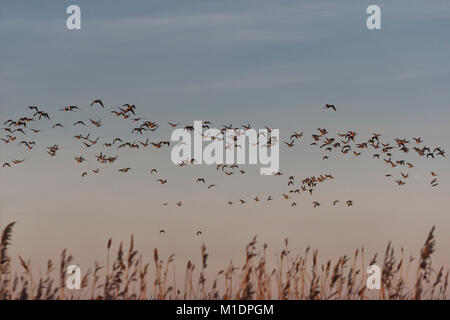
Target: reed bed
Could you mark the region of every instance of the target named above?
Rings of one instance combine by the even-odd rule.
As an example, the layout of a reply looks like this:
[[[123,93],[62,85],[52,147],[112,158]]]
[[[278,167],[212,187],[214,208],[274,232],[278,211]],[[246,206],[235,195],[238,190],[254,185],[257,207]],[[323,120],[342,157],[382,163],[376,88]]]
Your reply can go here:
[[[447,299],[448,270],[443,267],[436,269],[432,267],[431,256],[435,250],[434,226],[430,231],[417,258],[405,256],[403,248],[397,256],[390,242],[387,246],[383,258],[379,259],[377,254],[366,261],[363,247],[358,249],[350,256],[343,255],[334,261],[329,260],[322,264],[318,263],[318,250],[311,250],[308,246],[302,254],[294,255],[290,252],[286,238],[284,250],[271,261],[276,267],[269,270],[267,256],[267,245],[258,246],[256,237],[245,247],[245,259],[242,266],[235,266],[231,261],[222,270],[218,270],[213,278],[207,280],[208,254],[204,244],[200,249],[200,262],[197,267],[191,260],[186,263],[184,282],[179,288],[176,284],[174,254],[164,260],[160,258],[158,250],[154,248],[153,261],[145,262],[135,247],[132,235],[127,249],[121,241],[114,252],[111,238],[106,243],[106,261],[104,265],[95,262],[93,267],[82,275],[80,290],[70,290],[66,289],[67,267],[73,262],[73,258],[66,249],[62,252],[57,267],[52,260],[48,260],[45,274],[34,278],[31,263],[18,255],[19,270],[12,270],[11,258],[8,254],[14,226],[14,222],[7,225],[1,232],[0,247],[0,299],[31,299],[35,300],[48,299],[100,299],[112,300],[116,299],[133,300],[153,299],[168,300],[177,299],[181,300],[192,299],[256,300],[267,299],[314,300],[376,299],[391,300]],[[369,290],[366,286],[367,278],[366,267],[375,264],[379,265],[381,269],[381,288],[377,290]]]

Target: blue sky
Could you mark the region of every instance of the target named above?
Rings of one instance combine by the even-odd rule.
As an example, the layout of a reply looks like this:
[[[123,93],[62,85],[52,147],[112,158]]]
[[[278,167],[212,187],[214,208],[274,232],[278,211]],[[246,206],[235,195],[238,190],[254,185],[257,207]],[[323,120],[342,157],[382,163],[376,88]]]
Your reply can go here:
[[[372,95],[372,102],[402,102],[419,113],[431,96],[444,102],[448,97],[445,93],[449,75],[449,47],[445,30],[449,29],[449,5],[443,1],[437,1],[431,6],[421,1],[381,1],[383,30],[371,32],[365,27],[365,1],[323,2],[282,1],[275,4],[271,1],[224,1],[220,2],[192,1],[181,7],[178,2],[132,1],[126,5],[101,1],[79,2],[82,10],[82,31],[65,30],[65,6],[73,2],[45,1],[40,5],[17,1],[1,5],[1,39],[6,45],[1,49],[2,112],[35,101],[52,104],[93,95],[111,96],[111,100],[136,98],[162,107],[155,112],[218,111],[222,109],[266,110],[278,106],[298,106],[300,102],[308,103],[347,100],[350,94],[354,104]],[[386,103],[377,103],[379,110],[394,109]],[[435,109],[443,112],[445,105],[436,102]],[[405,111],[400,105],[395,110]]]

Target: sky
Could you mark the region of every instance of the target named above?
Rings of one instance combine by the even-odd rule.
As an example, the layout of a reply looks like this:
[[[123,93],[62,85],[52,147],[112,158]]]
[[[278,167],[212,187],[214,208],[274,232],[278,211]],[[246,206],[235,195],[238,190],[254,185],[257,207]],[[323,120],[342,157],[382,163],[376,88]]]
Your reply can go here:
[[[159,247],[162,257],[174,253],[181,266],[189,259],[200,258],[200,245],[204,242],[210,250],[211,264],[223,266],[231,259],[240,262],[244,257],[244,246],[255,235],[275,252],[281,249],[287,236],[293,251],[302,252],[307,245],[318,249],[322,257],[337,257],[364,245],[369,252],[383,252],[388,241],[416,256],[429,230],[436,224],[437,248],[436,263],[450,266],[449,165],[447,158],[426,161],[410,154],[415,164],[407,184],[400,188],[383,176],[390,172],[384,163],[366,154],[359,159],[332,154],[329,160],[322,161],[323,152],[309,146],[311,134],[324,127],[332,134],[355,130],[362,139],[369,139],[374,131],[381,133],[384,139],[422,137],[426,144],[448,149],[450,106],[450,44],[448,40],[450,5],[449,1],[223,1],[14,1],[0,4],[0,122],[27,114],[26,106],[37,105],[56,117],[43,125],[38,147],[30,153],[14,145],[0,143],[1,163],[17,158],[27,158],[20,167],[0,169],[0,226],[16,220],[12,251],[43,265],[47,258],[56,256],[66,246],[82,266],[104,259],[106,241],[110,236],[116,244],[134,234],[137,248],[150,256],[154,247]],[[280,148],[280,171],[285,172],[283,177],[261,177],[256,166],[245,166],[246,174],[228,178],[208,166],[176,167],[170,160],[170,149],[159,151],[107,151],[120,156],[121,165],[133,167],[128,175],[117,174],[116,167],[105,169],[100,175],[83,179],[73,157],[83,154],[90,159],[84,168],[93,169],[96,150],[84,150],[71,139],[79,130],[69,125],[80,117],[102,119],[101,142],[120,136],[138,140],[122,122],[108,112],[125,103],[135,104],[139,115],[160,124],[161,128],[151,138],[169,140],[171,132],[168,121],[192,125],[194,120],[209,120],[218,128],[226,124],[239,126],[250,123],[256,128],[267,126],[280,129],[281,140],[287,141],[293,131],[303,131],[306,138],[292,149]],[[279,197],[286,191],[286,177],[292,173],[298,179],[324,173],[332,174],[337,178],[321,187],[314,196],[301,195],[295,209]],[[81,30],[66,30],[66,6],[77,3],[81,9]],[[368,30],[366,9],[372,3],[381,7],[381,30]],[[169,182],[161,187],[147,171],[155,167]],[[63,148],[59,156],[51,160],[44,148],[57,143]],[[58,110],[65,105],[78,105],[84,108],[80,113],[62,114]],[[333,199],[354,200],[354,207],[330,207]],[[215,192],[193,182],[199,176],[217,185]],[[101,98],[107,108],[90,110],[89,105],[93,98]],[[430,188],[430,170],[439,173],[439,187]],[[273,202],[255,203],[250,199],[269,195],[277,196]],[[225,202],[246,198],[251,203],[229,207]],[[337,112],[323,111],[325,103],[336,104]],[[64,128],[50,129],[57,120],[65,124]],[[311,201],[320,201],[324,205],[313,210]],[[181,209],[174,204],[181,199],[184,204]],[[201,237],[194,236],[197,230],[204,231]]]

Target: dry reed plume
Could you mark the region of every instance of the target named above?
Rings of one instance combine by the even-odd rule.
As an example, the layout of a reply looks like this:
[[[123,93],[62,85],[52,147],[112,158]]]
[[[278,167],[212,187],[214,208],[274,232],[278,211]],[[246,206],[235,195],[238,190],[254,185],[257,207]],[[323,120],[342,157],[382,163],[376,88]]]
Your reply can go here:
[[[434,226],[431,230],[416,262],[413,257],[405,257],[402,249],[399,256],[394,255],[394,248],[388,244],[382,260],[381,290],[370,290],[366,288],[367,275],[365,271],[368,265],[376,264],[379,260],[376,254],[366,263],[364,248],[357,249],[352,256],[342,256],[333,263],[330,259],[324,264],[318,263],[318,251],[307,248],[303,254],[293,257],[288,248],[288,239],[285,240],[285,248],[275,259],[276,267],[272,270],[268,269],[267,263],[266,244],[258,253],[256,237],[245,247],[245,263],[239,268],[231,262],[212,279],[206,279],[208,254],[203,244],[201,248],[201,260],[198,268],[190,261],[186,262],[185,279],[183,287],[177,288],[175,278],[174,254],[170,256],[163,262],[155,248],[153,263],[146,263],[134,247],[133,235],[127,250],[120,242],[116,254],[112,257],[112,240],[108,239],[106,263],[104,267],[96,262],[92,269],[83,274],[80,290],[66,290],[66,270],[73,260],[66,250],[62,252],[59,265],[59,274],[55,272],[54,264],[50,259],[47,264],[45,275],[33,279],[31,262],[17,256],[22,270],[12,270],[11,259],[8,254],[14,222],[3,228],[0,241],[0,299],[195,299],[370,299],[446,299],[449,272],[442,267],[438,269],[431,268],[431,255],[435,250]],[[411,287],[406,286],[409,274],[413,279]]]

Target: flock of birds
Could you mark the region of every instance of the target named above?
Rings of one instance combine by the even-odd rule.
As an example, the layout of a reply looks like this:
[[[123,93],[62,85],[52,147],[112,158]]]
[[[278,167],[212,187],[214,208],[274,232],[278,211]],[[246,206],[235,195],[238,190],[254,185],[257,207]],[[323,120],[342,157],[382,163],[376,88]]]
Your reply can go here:
[[[385,174],[392,182],[400,187],[407,183],[409,176],[408,169],[414,168],[414,164],[404,159],[411,152],[427,159],[435,159],[439,157],[446,157],[446,152],[440,147],[433,147],[425,145],[420,137],[415,137],[410,139],[398,138],[391,142],[381,140],[381,134],[373,133],[369,139],[356,141],[358,134],[351,130],[332,136],[326,128],[318,128],[311,136],[310,146],[315,147],[324,152],[322,160],[328,160],[333,152],[338,152],[343,155],[360,157],[363,152],[372,151],[371,156],[384,162],[388,168],[401,168],[400,175]],[[46,128],[57,130],[66,124],[59,122],[53,123],[55,116],[37,106],[30,106],[26,108],[29,114],[15,119],[9,119],[4,122],[1,130],[5,133],[0,139],[4,144],[12,144],[17,143],[18,147],[30,151],[36,148],[38,135],[44,130],[36,128],[37,123],[45,123]],[[95,156],[95,160],[101,164],[112,164],[118,160],[118,155],[107,155],[107,149],[138,149],[147,148],[162,149],[170,146],[171,142],[166,140],[152,141],[148,138],[128,141],[124,138],[118,137],[100,142],[100,138],[87,133],[74,135],[73,140],[81,142],[82,147],[88,149],[92,148],[101,149]],[[289,201],[291,207],[297,206],[294,195],[304,193],[312,195],[320,184],[333,180],[334,176],[330,174],[321,174],[299,179],[292,175],[288,175],[287,184],[290,190],[281,194],[282,199]],[[136,115],[136,106],[131,104],[125,104],[110,111],[113,117],[117,117],[131,123],[131,135],[141,136],[156,131],[160,128],[159,124]],[[237,135],[225,144],[225,149],[234,145],[235,149],[239,147],[237,136],[246,130],[251,129],[251,125],[247,124],[240,127],[234,127],[230,125],[223,125],[221,131],[234,130]],[[237,165],[217,164],[216,171],[230,177],[232,174],[243,175],[247,172]],[[72,126],[96,129],[103,126],[102,119],[90,118],[73,122]],[[303,131],[296,131],[289,135],[289,139],[283,142],[287,149],[293,148],[305,139]],[[56,157],[61,150],[58,144],[45,147],[49,157]],[[26,159],[14,159],[2,163],[3,169],[21,165]],[[83,109],[75,104],[58,109],[60,113],[75,112]],[[196,177],[193,182],[207,185],[207,189],[214,189],[216,184],[207,182],[204,177]],[[89,109],[100,108],[105,109],[105,105],[101,99],[94,99],[90,104]],[[81,172],[81,177],[85,178],[91,174],[99,174],[101,170],[97,167],[87,171]],[[342,203],[348,207],[353,206],[353,200],[333,200],[332,206]],[[431,172],[431,187],[436,187],[439,183],[437,173]],[[196,159],[186,159],[178,164],[179,168],[196,163]],[[272,194],[262,198],[255,196],[251,201],[257,202],[273,200]],[[78,165],[88,160],[84,155],[75,155],[74,160]],[[279,142],[274,137],[268,137],[266,147],[269,148]],[[226,201],[227,205],[245,204],[250,201],[243,199],[235,201]],[[323,108],[336,113],[337,109],[333,104],[326,104]],[[125,174],[130,171],[131,167],[117,168],[118,173]],[[168,122],[169,129],[179,127],[182,123]],[[167,184],[169,179],[160,178],[154,180],[162,185]],[[213,125],[210,121],[203,121],[203,129],[208,129]],[[151,175],[158,174],[158,168],[153,168],[147,172]],[[184,131],[194,132],[193,126],[184,126]],[[317,208],[322,204],[317,201],[312,201],[312,207]],[[178,201],[175,206],[182,207],[184,202]],[[274,172],[274,176],[282,176],[283,172]],[[212,141],[218,137],[205,137],[202,132],[203,138],[208,138]],[[272,128],[265,126],[269,134]],[[168,206],[169,202],[161,205]],[[200,230],[197,235],[201,234]]]

